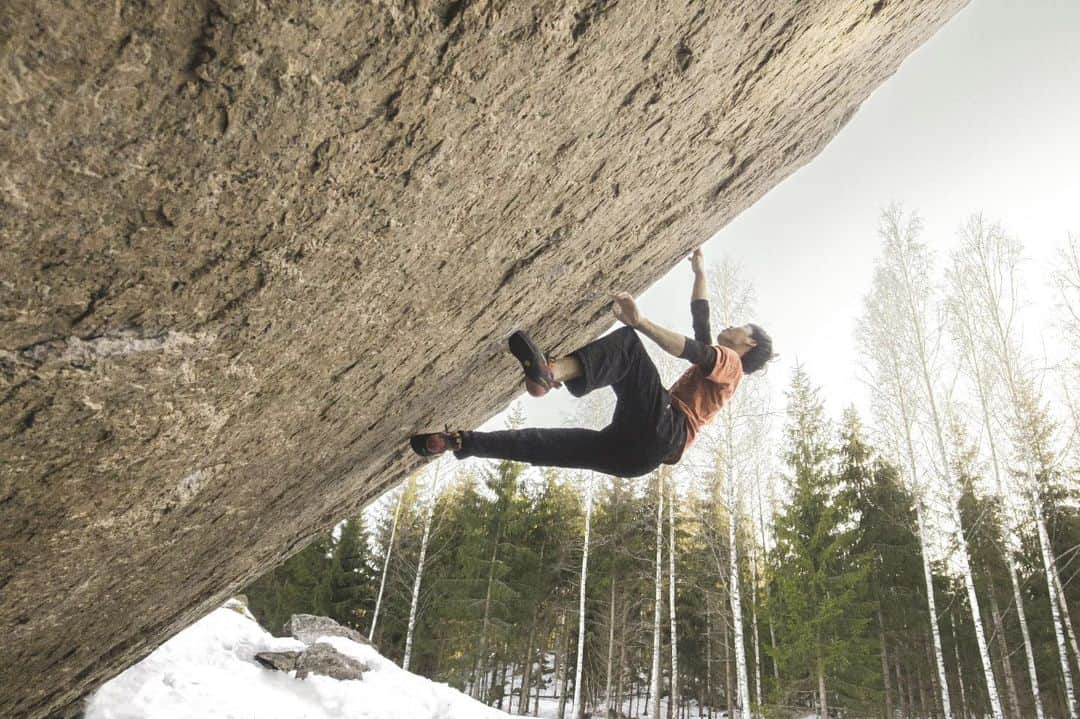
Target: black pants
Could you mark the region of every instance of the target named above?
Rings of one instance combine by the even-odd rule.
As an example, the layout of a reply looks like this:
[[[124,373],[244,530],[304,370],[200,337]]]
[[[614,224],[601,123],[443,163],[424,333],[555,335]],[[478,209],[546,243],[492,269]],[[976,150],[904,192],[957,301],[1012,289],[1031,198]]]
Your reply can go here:
[[[583,376],[566,382],[567,389],[578,398],[600,387],[611,385],[618,399],[611,423],[601,431],[576,428],[547,428],[465,433],[463,449],[455,453],[460,458],[473,456],[526,462],[538,465],[585,469],[627,478],[641,476],[655,469],[665,460],[678,455],[686,439],[685,416],[671,405],[671,399],[635,330],[625,326],[571,353],[580,361],[584,370]]]

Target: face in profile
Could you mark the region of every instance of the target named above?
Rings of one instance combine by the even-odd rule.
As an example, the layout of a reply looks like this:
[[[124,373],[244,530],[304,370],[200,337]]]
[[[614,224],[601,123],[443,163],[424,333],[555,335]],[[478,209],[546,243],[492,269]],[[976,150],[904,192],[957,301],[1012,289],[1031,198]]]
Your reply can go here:
[[[753,331],[750,325],[728,327],[721,331],[717,338],[717,343],[723,346],[729,347],[737,352],[741,355],[753,347],[757,344],[753,337]]]

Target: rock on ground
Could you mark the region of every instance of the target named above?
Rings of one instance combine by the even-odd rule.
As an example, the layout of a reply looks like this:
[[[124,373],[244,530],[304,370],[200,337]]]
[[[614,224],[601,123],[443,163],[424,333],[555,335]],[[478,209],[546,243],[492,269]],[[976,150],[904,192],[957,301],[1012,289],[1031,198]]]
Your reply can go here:
[[[313,644],[320,638],[326,636],[343,637],[360,644],[372,644],[368,639],[355,630],[341,625],[332,619],[327,617],[305,614],[293,614],[284,626],[283,632],[307,644]]]
[[[86,719],[298,719],[496,719],[508,716],[444,685],[404,671],[369,645],[330,635],[309,648],[293,638],[274,638],[247,614],[217,609],[185,629],[93,693],[83,707]],[[314,668],[303,678],[289,669],[275,671],[258,660],[269,655],[279,659],[289,656],[306,656]],[[319,667],[316,657],[329,657],[333,663]],[[335,679],[342,669],[350,669],[349,673]]]
[[[363,663],[338,651],[328,643],[322,642],[313,643],[299,656],[296,666],[296,677],[302,679],[312,674],[326,676],[339,680],[360,680],[367,668]]]
[[[0,430],[0,631],[8,651],[0,668],[0,715],[38,717],[75,713],[76,701],[344,516],[354,514],[416,467],[405,436],[437,425],[476,426],[520,391],[519,376],[502,345],[513,328],[527,328],[550,351],[567,351],[597,335],[607,322],[611,291],[639,292],[770,188],[814,156],[905,57],[964,4],[964,0],[844,0],[645,3],[604,0],[363,2],[224,0],[68,3],[7,0],[0,8]]]

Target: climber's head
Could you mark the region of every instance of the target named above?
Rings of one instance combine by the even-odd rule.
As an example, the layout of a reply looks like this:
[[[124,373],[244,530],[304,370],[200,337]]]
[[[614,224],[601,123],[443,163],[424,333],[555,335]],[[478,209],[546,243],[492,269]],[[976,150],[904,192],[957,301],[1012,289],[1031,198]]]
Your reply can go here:
[[[759,326],[753,323],[741,326],[729,327],[720,332],[717,338],[717,344],[731,348],[738,353],[741,359],[744,373],[751,374],[761,369],[768,361],[774,357],[771,337]]]

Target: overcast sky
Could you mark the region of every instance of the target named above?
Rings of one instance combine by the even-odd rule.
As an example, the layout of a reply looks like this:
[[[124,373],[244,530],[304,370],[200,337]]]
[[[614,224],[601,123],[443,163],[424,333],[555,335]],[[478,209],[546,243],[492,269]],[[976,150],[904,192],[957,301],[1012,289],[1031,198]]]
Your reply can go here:
[[[1080,233],[1080,2],[1073,0],[974,0],[911,57],[875,92],[824,151],[711,238],[702,238],[708,262],[726,254],[741,264],[758,297],[754,318],[732,318],[735,324],[753,320],[770,330],[781,359],[768,369],[778,393],[786,385],[796,358],[804,364],[835,417],[850,402],[865,410],[865,393],[857,379],[853,332],[880,244],[876,233],[881,210],[894,201],[920,213],[925,221],[924,239],[943,257],[955,243],[957,228],[969,214],[981,211],[1025,243],[1030,261],[1027,273],[1036,300],[1048,297],[1041,285],[1052,257],[1069,232]],[[692,276],[683,262],[639,298],[640,307],[651,319],[689,334],[688,302]],[[561,424],[574,402],[564,390],[542,400],[524,399],[529,426]],[[485,426],[502,425],[501,416]]]

